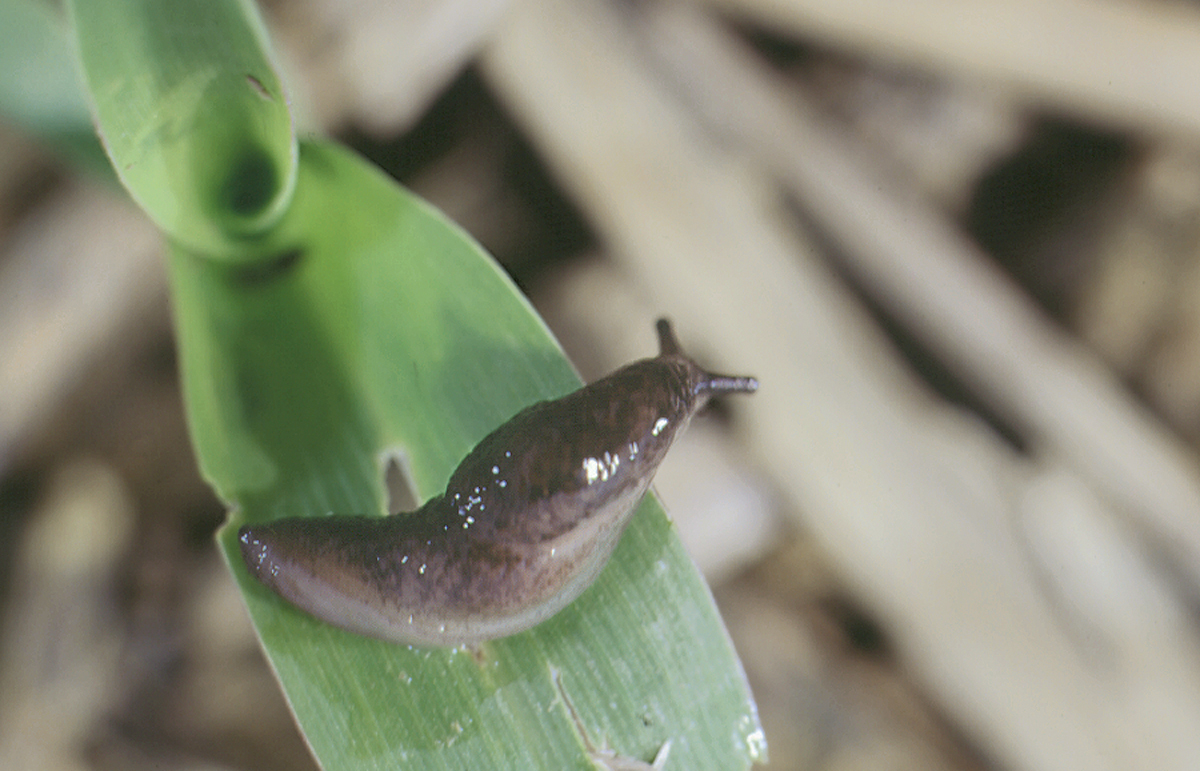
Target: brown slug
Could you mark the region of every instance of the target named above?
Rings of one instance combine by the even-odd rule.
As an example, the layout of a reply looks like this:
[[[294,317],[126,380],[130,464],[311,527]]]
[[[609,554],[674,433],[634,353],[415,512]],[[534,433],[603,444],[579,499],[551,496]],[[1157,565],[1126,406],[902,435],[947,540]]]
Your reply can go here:
[[[527,407],[480,441],[451,475],[445,494],[432,498],[414,512],[381,517],[343,516],[288,518],[240,528],[241,551],[250,573],[284,598],[317,618],[353,632],[410,645],[445,646],[473,644],[522,632],[551,617],[582,593],[602,571],[669,446],[695,413],[715,394],[756,391],[756,379],[709,374],[683,354],[666,319],[658,320],[659,356],[640,360],[570,394]]]

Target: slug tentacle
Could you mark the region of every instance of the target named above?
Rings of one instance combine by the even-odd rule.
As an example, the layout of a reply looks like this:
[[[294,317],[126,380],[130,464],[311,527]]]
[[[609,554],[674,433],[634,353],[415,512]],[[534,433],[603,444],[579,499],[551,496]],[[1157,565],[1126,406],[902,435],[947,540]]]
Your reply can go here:
[[[677,356],[683,357],[684,354],[671,326],[669,319],[665,318],[659,318],[656,322],[656,330],[659,339],[660,357]]]
[[[754,378],[708,374],[683,353],[666,318],[658,321],[660,356],[636,362],[564,397],[529,406],[481,440],[452,473],[445,492],[410,513],[381,517],[287,518],[238,530],[244,559],[252,574],[287,600],[320,619],[358,633],[409,644],[444,646],[475,643],[521,632],[550,617],[582,593],[602,570],[672,441],[709,398],[723,393],[751,393],[759,386]]]
[[[691,371],[693,377],[692,392],[698,397],[702,396],[706,399],[717,395],[729,393],[754,393],[759,385],[755,378],[747,376],[735,376],[710,373],[702,369],[684,354],[668,319],[661,318],[656,321],[656,328],[659,338],[660,351],[659,358],[664,359],[671,357],[681,359]]]
[[[696,385],[697,394],[707,394],[709,397],[729,393],[754,393],[758,388],[758,382],[754,377],[710,374],[706,379]]]

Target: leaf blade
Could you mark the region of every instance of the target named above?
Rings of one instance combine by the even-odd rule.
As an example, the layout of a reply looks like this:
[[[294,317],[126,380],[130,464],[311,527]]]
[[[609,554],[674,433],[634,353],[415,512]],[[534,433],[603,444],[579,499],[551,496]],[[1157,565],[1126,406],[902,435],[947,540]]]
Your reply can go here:
[[[264,29],[254,4],[240,0],[70,0],[69,7],[83,72],[100,134],[118,176],[136,201],[167,234],[194,250],[231,259],[253,258],[247,239],[268,229],[285,211],[295,182],[296,143],[282,85],[268,54]]]
[[[349,154],[329,146],[306,144],[295,203],[270,240],[277,255],[301,250],[296,263],[265,279],[175,249],[171,262],[189,418],[202,467],[221,495],[239,508],[217,538],[244,594],[266,649],[314,752],[328,769],[421,768],[588,768],[578,732],[552,676],[558,670],[592,742],[649,760],[668,738],[678,767],[738,768],[759,756],[757,718],[737,662],[706,588],[655,500],[646,500],[601,579],[567,610],[528,633],[486,644],[478,651],[416,650],[344,633],[292,609],[248,576],[239,555],[235,531],[240,522],[288,515],[383,512],[381,454],[402,447],[422,498],[439,491],[457,462],[479,438],[528,403],[573,389],[578,379],[526,302],[483,251],[434,211]]]

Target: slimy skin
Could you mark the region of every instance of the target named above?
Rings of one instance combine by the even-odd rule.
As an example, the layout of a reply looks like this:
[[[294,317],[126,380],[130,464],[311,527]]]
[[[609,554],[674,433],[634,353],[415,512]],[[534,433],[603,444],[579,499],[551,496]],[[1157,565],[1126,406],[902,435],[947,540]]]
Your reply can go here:
[[[319,619],[353,632],[409,645],[446,647],[469,645],[522,632],[553,616],[582,593],[602,571],[667,450],[695,413],[715,394],[756,391],[756,379],[709,374],[682,353],[667,320],[657,322],[661,354],[629,365],[562,398],[531,405],[487,436],[466,456],[449,480],[446,492],[411,512],[382,517],[338,516],[284,519],[241,527],[238,535],[249,572],[285,599]]]

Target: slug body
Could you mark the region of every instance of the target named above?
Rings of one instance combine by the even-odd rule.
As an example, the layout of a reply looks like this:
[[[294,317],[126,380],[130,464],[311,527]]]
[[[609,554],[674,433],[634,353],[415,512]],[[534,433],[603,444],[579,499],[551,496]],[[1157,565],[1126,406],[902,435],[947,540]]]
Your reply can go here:
[[[712,375],[683,355],[666,319],[658,321],[661,355],[638,361],[566,396],[529,406],[479,442],[451,476],[445,494],[432,498],[414,512],[382,517],[333,516],[320,518],[290,518],[241,527],[239,537],[244,559],[252,575],[290,602],[318,618],[353,632],[407,644],[429,646],[472,644],[521,632],[551,617],[582,593],[602,571],[673,439],[713,394],[756,391],[754,378]]]

